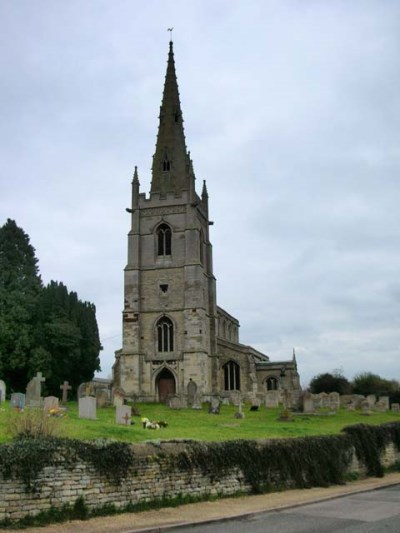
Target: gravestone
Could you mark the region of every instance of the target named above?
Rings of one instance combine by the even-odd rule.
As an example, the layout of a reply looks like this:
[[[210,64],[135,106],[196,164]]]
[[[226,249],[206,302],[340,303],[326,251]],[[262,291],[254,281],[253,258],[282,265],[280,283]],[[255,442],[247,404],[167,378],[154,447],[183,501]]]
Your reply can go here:
[[[127,425],[131,425],[131,418],[132,414],[131,411],[131,407],[126,405],[120,405],[122,406],[117,406],[116,411],[116,423],[119,424]]]
[[[41,391],[41,385],[45,380],[40,371],[34,378],[30,380],[27,386],[26,393],[26,405],[30,407],[38,407],[42,404]]]
[[[51,396],[49,396],[44,398],[44,403],[43,410],[47,413],[52,409],[58,409],[59,407],[59,400],[57,397]]]
[[[239,406],[239,405],[241,401],[241,395],[240,391],[231,391],[230,396],[230,403],[235,406]]]
[[[278,390],[270,390],[272,391],[267,391],[265,394],[265,407],[268,408],[275,408],[279,407],[280,393]]]
[[[370,414],[370,403],[366,397],[361,403],[361,412],[364,414]]]
[[[221,402],[220,398],[211,398],[211,400],[209,406],[209,414],[220,414],[220,410]]]
[[[388,410],[389,410],[389,397],[387,396],[383,396],[379,398],[375,405],[375,410],[380,412],[384,412]]]
[[[239,403],[238,410],[239,411],[234,414],[234,418],[239,419],[243,419],[245,418],[245,414],[243,412],[243,404],[241,400]]]
[[[314,400],[313,396],[314,395],[309,392],[305,392],[303,396],[303,412],[306,413],[314,413],[315,409],[314,408]]]
[[[6,397],[6,385],[4,381],[2,380],[0,380],[0,403],[5,401]]]
[[[179,396],[172,396],[166,401],[168,402],[168,406],[172,409],[181,409],[187,407],[187,404],[185,399]]]
[[[96,419],[96,398],[89,396],[85,396],[79,399],[79,418],[90,419]]]
[[[191,406],[193,405],[194,400],[197,390],[197,385],[190,377],[190,380],[187,386],[187,393],[188,401],[188,405]]]
[[[201,410],[202,408],[201,397],[199,393],[195,393],[192,405],[192,409],[197,410]]]
[[[12,393],[11,396],[11,405],[13,408],[20,409],[24,409],[25,405],[25,394],[21,393]]]
[[[373,394],[366,396],[366,399],[368,402],[370,409],[374,408],[376,401],[377,400],[375,395]]]
[[[64,381],[63,385],[60,385],[60,390],[62,390],[62,404],[64,405],[67,403],[68,399],[68,390],[71,390],[72,388],[69,384],[69,382],[68,381]]]
[[[98,389],[95,391],[96,401],[96,406],[99,408],[105,407],[105,406],[109,405],[109,394],[107,390],[103,389]]]
[[[77,392],[78,399],[87,396],[95,396],[95,392],[93,382],[84,382],[79,385]]]
[[[329,396],[327,393],[323,392],[321,392],[320,395],[320,406],[321,408],[325,408],[329,407]]]
[[[392,403],[391,410],[396,412],[400,411],[400,403]]]
[[[337,411],[340,407],[340,397],[339,393],[335,392],[331,392],[329,395],[329,407],[331,411]]]
[[[126,394],[124,390],[121,388],[117,387],[113,389],[113,404],[116,408],[117,407],[124,405],[125,397],[126,399]]]

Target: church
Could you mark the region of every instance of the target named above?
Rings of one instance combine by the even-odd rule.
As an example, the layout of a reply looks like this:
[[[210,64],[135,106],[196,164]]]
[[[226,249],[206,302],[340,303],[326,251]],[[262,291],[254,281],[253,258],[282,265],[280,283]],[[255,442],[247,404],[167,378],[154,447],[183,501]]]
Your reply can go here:
[[[170,43],[155,152],[153,158],[150,196],[141,192],[137,167],[133,175],[130,213],[131,228],[128,234],[128,258],[124,273],[124,306],[122,316],[123,333],[122,348],[116,352],[113,370],[113,386],[122,389],[126,396],[140,402],[166,402],[175,397],[190,404],[195,397],[199,403],[218,397],[227,402],[237,400],[238,396],[245,400],[264,402],[266,397],[274,397],[276,402],[283,402],[288,406],[295,405],[300,395],[300,384],[295,355],[287,361],[271,362],[268,356],[239,342],[239,321],[216,303],[216,279],[213,272],[212,246],[210,240],[209,199],[205,181],[200,194],[196,191],[194,167],[187,149],[174,60],[172,40]]]

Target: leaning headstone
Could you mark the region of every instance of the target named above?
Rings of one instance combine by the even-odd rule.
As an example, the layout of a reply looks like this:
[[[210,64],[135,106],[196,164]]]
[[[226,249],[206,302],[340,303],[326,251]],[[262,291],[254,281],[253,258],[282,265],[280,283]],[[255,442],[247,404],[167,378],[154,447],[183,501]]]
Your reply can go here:
[[[40,371],[34,378],[30,380],[27,386],[26,393],[26,405],[30,407],[38,407],[42,404],[41,391],[41,385],[45,380]]]
[[[44,404],[43,409],[47,414],[50,410],[54,409],[58,409],[59,407],[59,400],[57,397],[51,396],[49,396],[44,398]]]
[[[392,403],[391,408],[391,410],[396,412],[400,411],[400,403]]]
[[[72,389],[72,387],[70,386],[68,381],[64,381],[63,385],[60,385],[60,390],[62,390],[62,404],[64,405],[67,403],[68,399],[68,391]]]
[[[24,409],[25,405],[25,394],[21,393],[12,393],[10,403],[11,401],[11,406],[16,409]]]
[[[85,396],[79,399],[79,418],[90,419],[96,419],[96,398],[89,396]]]
[[[5,401],[6,397],[6,385],[4,381],[2,380],[0,380],[0,403],[4,401]]]
[[[127,425],[131,425],[131,418],[132,414],[131,411],[131,407],[126,405],[121,405],[116,408],[116,423],[119,424]]]

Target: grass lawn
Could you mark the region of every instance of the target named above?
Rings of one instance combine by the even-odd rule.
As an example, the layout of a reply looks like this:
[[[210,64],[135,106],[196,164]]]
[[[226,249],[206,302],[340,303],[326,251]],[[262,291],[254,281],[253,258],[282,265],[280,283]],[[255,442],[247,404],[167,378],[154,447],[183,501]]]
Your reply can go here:
[[[375,412],[367,416],[358,411],[339,410],[334,416],[323,413],[317,416],[309,415],[293,416],[293,421],[285,422],[277,421],[281,409],[267,409],[261,406],[259,411],[251,412],[248,405],[244,407],[245,419],[234,419],[237,407],[222,405],[220,415],[208,415],[208,406],[204,405],[202,410],[183,409],[174,411],[162,404],[136,404],[141,416],[134,418],[135,424],[129,427],[115,424],[115,409],[111,407],[97,409],[97,420],[78,419],[78,402],[69,402],[66,416],[55,420],[60,432],[60,436],[85,440],[108,438],[129,442],[140,442],[148,440],[191,439],[217,441],[237,439],[282,438],[339,433],[344,426],[360,423],[377,424],[393,421],[400,421],[400,414],[391,412],[381,413]],[[11,438],[7,431],[10,417],[21,416],[10,408],[8,402],[3,402],[0,411],[0,442],[8,442]],[[141,417],[147,417],[151,420],[165,420],[169,426],[158,430],[147,430],[142,428]]]

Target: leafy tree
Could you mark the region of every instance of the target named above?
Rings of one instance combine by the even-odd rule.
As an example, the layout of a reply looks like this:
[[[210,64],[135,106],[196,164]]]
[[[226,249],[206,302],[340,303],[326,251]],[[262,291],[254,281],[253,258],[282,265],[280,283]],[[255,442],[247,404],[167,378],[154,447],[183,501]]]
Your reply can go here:
[[[27,234],[16,225],[15,221],[9,219],[0,229],[0,371],[4,380],[14,389],[24,390],[28,379],[29,368],[28,363],[35,347],[34,340],[34,332],[37,321],[37,306],[42,286],[34,249],[31,245]]]
[[[317,394],[323,392],[329,393],[332,392],[337,392],[340,394],[350,394],[352,389],[351,384],[340,372],[335,372],[331,373],[323,373],[316,376],[312,378],[309,388],[312,393]]]
[[[369,372],[364,372],[355,376],[353,380],[353,391],[357,394],[367,395],[374,394],[378,396],[391,396],[398,395],[400,391],[400,385],[398,381],[385,379],[376,374]]]

